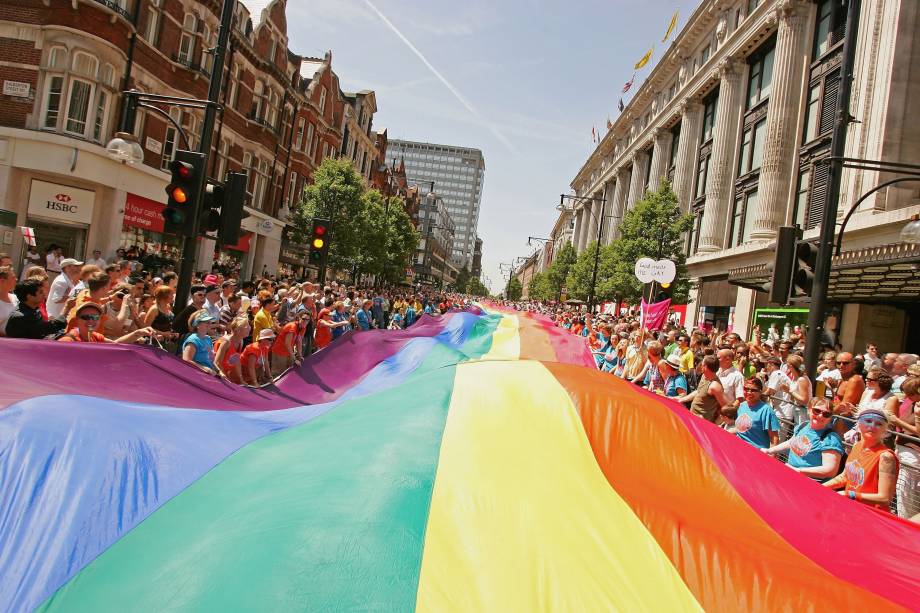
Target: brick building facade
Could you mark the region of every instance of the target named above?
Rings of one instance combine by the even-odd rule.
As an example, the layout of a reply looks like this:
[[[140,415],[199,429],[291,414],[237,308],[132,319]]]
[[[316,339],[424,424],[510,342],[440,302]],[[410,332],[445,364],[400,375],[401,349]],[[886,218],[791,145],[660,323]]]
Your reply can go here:
[[[16,226],[34,226],[40,249],[52,242],[63,245],[66,255],[84,258],[97,248],[109,259],[120,246],[151,249],[169,261],[178,258],[178,238],[163,235],[159,212],[165,202],[168,165],[176,149],[187,148],[181,134],[161,116],[141,109],[132,130],[144,152],[144,164],[124,165],[106,156],[105,145],[121,127],[122,89],[133,88],[145,93],[206,99],[213,56],[207,51],[216,44],[221,3],[217,0],[0,0],[0,191],[2,195],[0,225],[0,250],[12,253],[17,261],[24,248]],[[244,276],[262,272],[299,272],[304,257],[299,247],[282,240],[287,216],[324,157],[338,157],[343,145],[347,109],[355,106],[342,92],[329,52],[323,58],[303,57],[289,50],[285,0],[238,2],[225,63],[223,108],[216,123],[209,176],[222,180],[228,171],[247,171],[251,197],[240,243],[221,246],[208,239],[199,241],[198,269],[207,269],[212,259],[228,267],[240,267]],[[200,111],[162,107],[187,133],[189,148],[197,148],[203,117]],[[369,143],[374,144],[377,136],[369,132],[376,103],[361,106]],[[370,181],[378,151],[369,147],[366,178]],[[133,61],[129,61],[132,37],[134,41]],[[62,199],[74,204],[56,206]]]

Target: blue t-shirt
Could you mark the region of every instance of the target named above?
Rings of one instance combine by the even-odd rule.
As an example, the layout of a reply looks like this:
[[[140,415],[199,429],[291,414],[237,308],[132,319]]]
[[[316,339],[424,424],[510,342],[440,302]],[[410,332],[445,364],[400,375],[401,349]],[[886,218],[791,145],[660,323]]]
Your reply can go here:
[[[409,307],[406,309],[405,320],[405,326],[408,327],[413,324],[416,319],[416,312],[413,307]]]
[[[199,334],[192,334],[186,338],[183,344],[183,353],[186,346],[190,344],[195,347],[195,353],[192,360],[197,364],[214,369],[215,369],[211,356],[213,348],[213,343],[210,336],[199,337]]]
[[[356,319],[358,327],[362,330],[370,330],[370,319],[368,313],[363,308],[356,313]]]
[[[333,311],[331,318],[333,322],[337,322],[348,321],[349,317],[346,311],[341,313],[337,311]],[[333,340],[337,339],[349,329],[349,325],[337,327],[332,329],[332,334]]]
[[[771,407],[766,402],[761,402],[752,407],[746,402],[742,402],[738,410],[735,422],[736,433],[739,438],[758,448],[768,448],[770,444],[769,431],[780,432],[779,421]]]
[[[790,448],[787,461],[788,465],[795,468],[807,468],[822,467],[822,455],[823,451],[834,451],[842,456],[844,452],[843,444],[838,434],[830,426],[818,432],[813,430],[810,423],[806,422],[796,427],[790,440]]]
[[[683,389],[685,393],[689,391],[687,380],[682,374],[679,373],[665,380],[664,388],[665,396],[672,397],[678,396],[678,388]]]

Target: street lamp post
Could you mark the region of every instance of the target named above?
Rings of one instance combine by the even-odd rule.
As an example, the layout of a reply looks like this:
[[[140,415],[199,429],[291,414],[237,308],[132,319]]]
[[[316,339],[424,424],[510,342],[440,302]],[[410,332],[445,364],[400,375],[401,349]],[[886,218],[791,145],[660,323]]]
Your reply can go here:
[[[599,256],[603,234],[603,223],[605,219],[607,185],[604,188],[603,196],[599,198],[593,197],[584,197],[560,194],[560,206],[564,206],[564,201],[567,199],[577,202],[584,202],[589,201],[593,202],[600,201],[601,205],[600,218],[594,215],[593,211],[589,211],[596,223],[598,227],[591,282],[589,292],[587,309],[589,313],[593,312],[597,275],[599,263]]]

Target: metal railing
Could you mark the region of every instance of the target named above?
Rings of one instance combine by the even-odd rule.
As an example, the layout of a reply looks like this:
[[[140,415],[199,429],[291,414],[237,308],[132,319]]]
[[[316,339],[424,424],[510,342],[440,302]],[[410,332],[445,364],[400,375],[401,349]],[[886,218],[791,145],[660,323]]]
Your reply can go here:
[[[909,519],[920,512],[920,438],[904,433],[890,430],[885,438],[885,444],[898,456],[900,463],[895,495],[890,506],[891,512],[904,518]],[[795,427],[809,419],[807,407],[802,405],[773,397],[765,398],[779,414],[779,408],[792,406],[798,419],[793,421],[777,414],[780,423],[780,443],[788,440],[793,434]],[[856,418],[837,414],[834,418],[847,424],[847,430],[855,428]],[[788,457],[787,453],[783,452],[774,456],[785,463]],[[852,444],[843,439],[844,450],[848,454],[852,448]],[[843,463],[840,464],[838,472],[844,469]],[[912,450],[909,445],[916,448]]]

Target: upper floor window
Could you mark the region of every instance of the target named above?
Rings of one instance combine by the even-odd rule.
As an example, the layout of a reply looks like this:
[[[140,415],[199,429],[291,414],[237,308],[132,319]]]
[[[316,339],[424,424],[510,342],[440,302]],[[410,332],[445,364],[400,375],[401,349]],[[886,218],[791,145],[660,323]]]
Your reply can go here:
[[[305,118],[301,116],[298,120],[297,125],[293,147],[298,150],[302,148],[305,128]]]
[[[174,157],[177,146],[178,133],[172,122],[168,122],[166,128],[162,151],[160,167],[164,171],[168,170],[170,164]],[[182,110],[176,107],[172,107],[169,111],[170,117],[180,125],[182,124]]]
[[[750,66],[747,99],[747,107],[751,108],[763,100],[769,97],[772,85],[772,73],[774,61],[774,54],[775,48],[771,42],[769,48],[757,52],[748,58],[749,68]]]
[[[263,106],[264,86],[261,80],[256,80],[254,85],[253,94],[252,106],[250,114],[250,118],[258,120],[262,118]]]
[[[239,88],[241,73],[240,64],[234,64],[232,68],[227,99],[229,107],[236,108],[238,102]]]
[[[820,0],[817,11],[812,57],[813,61],[823,55],[832,47],[843,40],[845,33],[846,19],[848,8],[847,0]]]
[[[216,41],[212,41],[212,36],[211,29],[208,25],[204,25],[202,30],[201,41],[202,45],[201,58],[201,64],[202,68],[206,73],[210,74],[213,63],[213,55],[209,50],[216,45]]]
[[[162,0],[150,0],[146,13],[146,20],[141,35],[150,45],[155,46],[158,42],[160,18],[160,4]]]
[[[711,53],[711,47],[708,43],[703,49],[701,53],[701,65],[705,65],[709,58]]]
[[[266,123],[274,128],[276,126],[278,119],[278,113],[280,102],[280,98],[277,92],[272,89],[269,95],[268,109],[266,119]]]
[[[192,62],[194,51],[194,42],[196,37],[197,25],[197,19],[194,14],[186,13],[184,17],[183,22],[177,59],[180,63],[189,64]]]
[[[718,92],[712,92],[704,101],[702,129],[702,141],[705,142],[712,139],[713,132],[716,115],[718,99]]]
[[[311,158],[314,156],[316,142],[314,140],[315,130],[314,123],[309,123],[307,131],[307,137],[305,145],[305,150]]]
[[[325,88],[322,88],[321,91],[320,96],[319,109],[321,113],[325,114],[325,109],[327,96],[327,92]]]
[[[739,165],[738,172],[739,176],[755,170],[759,169],[762,163],[764,141],[766,130],[766,118],[764,118],[747,127],[743,132],[741,148],[739,158]]]
[[[43,129],[58,130],[77,136],[100,142],[108,136],[109,111],[115,88],[115,70],[111,64],[101,64],[95,56],[83,51],[75,51],[69,64],[66,47],[55,46],[48,50],[40,125]]]

